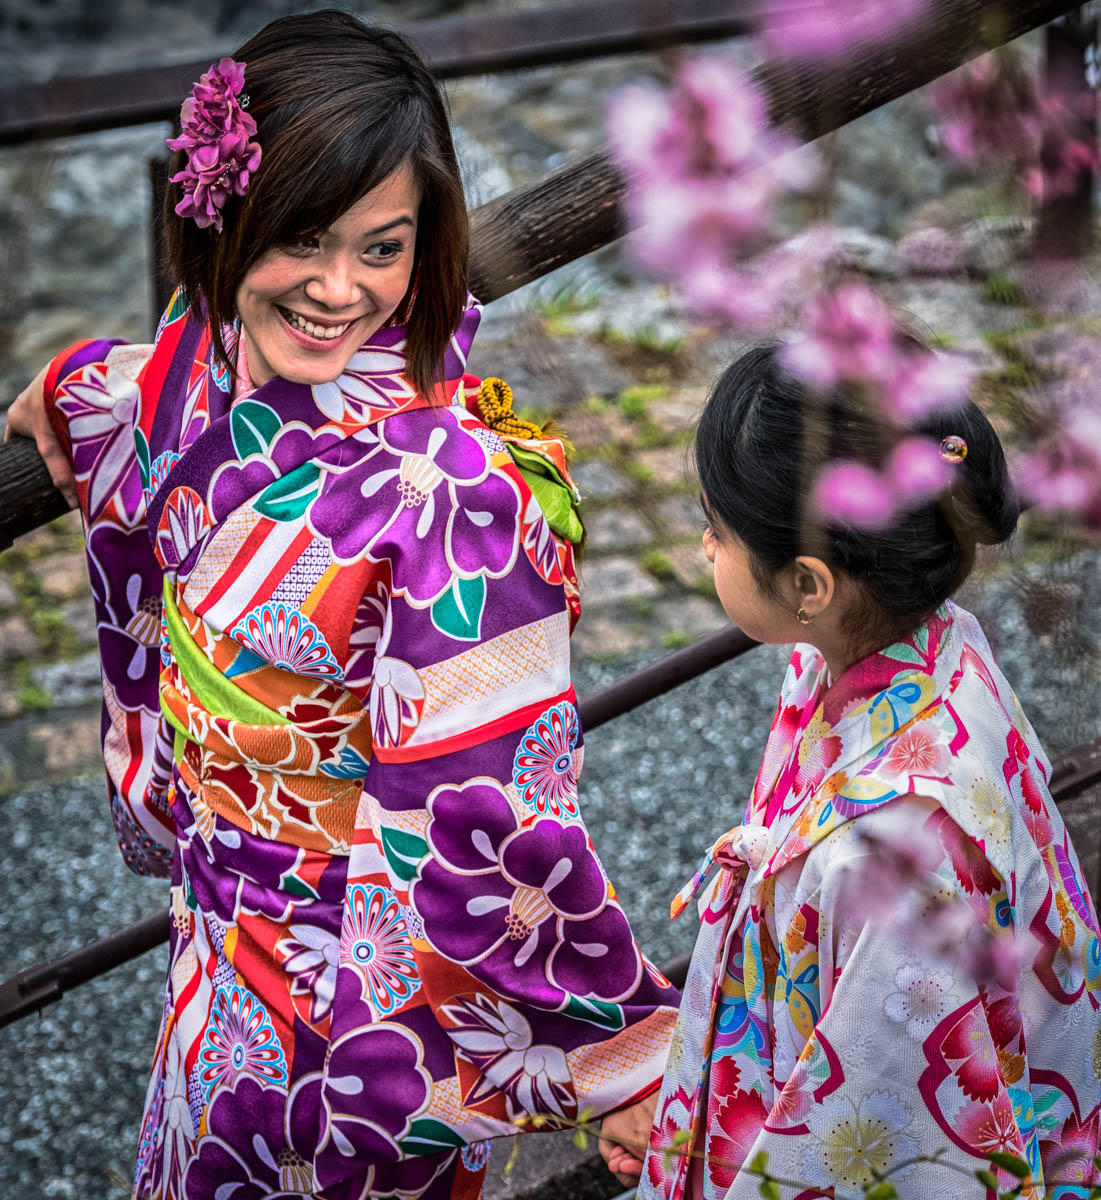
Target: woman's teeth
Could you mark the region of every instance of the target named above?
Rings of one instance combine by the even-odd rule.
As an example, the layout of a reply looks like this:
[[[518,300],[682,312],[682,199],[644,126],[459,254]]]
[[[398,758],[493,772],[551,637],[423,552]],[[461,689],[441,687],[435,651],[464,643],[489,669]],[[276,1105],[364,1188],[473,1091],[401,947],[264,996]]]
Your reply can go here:
[[[317,325],[290,310],[281,309],[289,324],[310,336],[322,340],[333,340],[340,337],[348,329],[350,322],[335,326],[323,326]]]

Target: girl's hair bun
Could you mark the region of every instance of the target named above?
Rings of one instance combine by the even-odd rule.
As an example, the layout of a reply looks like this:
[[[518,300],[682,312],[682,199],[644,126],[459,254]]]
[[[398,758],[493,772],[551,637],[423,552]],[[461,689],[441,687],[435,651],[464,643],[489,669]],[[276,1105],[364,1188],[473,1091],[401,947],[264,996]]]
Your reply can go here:
[[[986,415],[971,401],[928,417],[910,431],[939,442],[953,434],[966,442],[966,457],[953,464],[954,478],[944,495],[899,513],[889,528],[869,532],[820,515],[812,501],[812,490],[824,466],[837,459],[855,459],[881,470],[898,436],[863,390],[844,386],[823,393],[812,390],[782,367],[779,345],[763,344],[748,351],[723,373],[708,399],[697,430],[696,459],[702,488],[710,510],[749,548],[754,571],[765,590],[775,589],[774,574],[803,552],[818,555],[860,583],[890,633],[896,636],[911,631],[963,583],[973,567],[977,544],[1004,543],[1015,530],[1020,509],[1000,442]]]

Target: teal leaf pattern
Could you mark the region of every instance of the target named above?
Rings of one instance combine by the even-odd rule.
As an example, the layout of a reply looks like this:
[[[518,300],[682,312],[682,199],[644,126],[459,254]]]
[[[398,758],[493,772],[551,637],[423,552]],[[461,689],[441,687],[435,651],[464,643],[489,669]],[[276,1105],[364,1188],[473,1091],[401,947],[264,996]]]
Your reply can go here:
[[[416,876],[419,864],[428,853],[427,843],[421,838],[407,832],[383,826],[380,831],[383,848],[388,864],[395,877],[401,881],[408,882]]]
[[[278,415],[267,405],[255,400],[245,400],[236,404],[231,411],[230,424],[233,443],[238,457],[244,459],[253,454],[265,452],[281,428],[282,423]]]
[[[484,577],[464,578],[456,576],[449,587],[431,607],[432,621],[436,628],[451,638],[464,641],[478,641],[480,637],[481,620],[484,609],[486,593],[486,582]]]
[[[280,522],[297,520],[304,514],[318,494],[321,469],[316,463],[307,462],[278,479],[263,490],[254,502],[254,507],[261,515]]]

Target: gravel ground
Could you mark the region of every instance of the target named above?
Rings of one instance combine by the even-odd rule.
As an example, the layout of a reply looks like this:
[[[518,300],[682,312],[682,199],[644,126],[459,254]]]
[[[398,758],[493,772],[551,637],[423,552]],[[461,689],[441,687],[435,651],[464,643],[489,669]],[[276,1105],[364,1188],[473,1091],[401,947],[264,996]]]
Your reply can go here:
[[[691,945],[692,922],[672,926],[666,917],[668,897],[686,880],[706,843],[738,819],[767,733],[786,653],[781,647],[762,648],[596,731],[588,738],[582,796],[591,831],[642,943],[659,961]],[[160,1003],[163,957],[153,952],[0,1033],[5,1069],[0,1077],[0,1194],[95,1199],[125,1194],[110,1175],[127,1179]],[[0,972],[4,977],[139,917],[160,903],[164,884],[129,875],[116,852],[99,779],[78,779],[67,785],[33,788],[3,801],[8,835],[0,855]],[[1027,630],[1029,573],[1016,573],[973,588],[967,598],[997,632],[1000,660],[1052,755],[1095,736],[1100,705],[1098,648],[1101,644],[1101,609],[1083,602],[1101,587],[1101,554],[1090,554],[1059,567],[1056,580],[1071,617],[1083,623],[1036,638]],[[580,666],[575,679],[580,694],[601,688],[653,655]]]

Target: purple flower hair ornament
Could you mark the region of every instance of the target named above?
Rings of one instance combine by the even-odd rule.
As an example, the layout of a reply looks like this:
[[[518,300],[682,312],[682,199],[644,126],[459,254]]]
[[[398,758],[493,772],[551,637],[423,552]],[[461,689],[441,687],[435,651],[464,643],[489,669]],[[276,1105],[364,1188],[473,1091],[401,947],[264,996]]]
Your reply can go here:
[[[181,108],[181,135],[165,142],[170,149],[186,151],[188,159],[186,168],[171,177],[171,182],[181,184],[185,196],[174,208],[179,216],[193,219],[199,228],[213,227],[220,233],[223,227],[221,210],[231,195],[243,196],[261,160],[261,149],[258,143],[250,140],[257,132],[256,121],[245,111],[249,98],[243,94],[245,64],[226,57],[212,65],[196,84]]]

